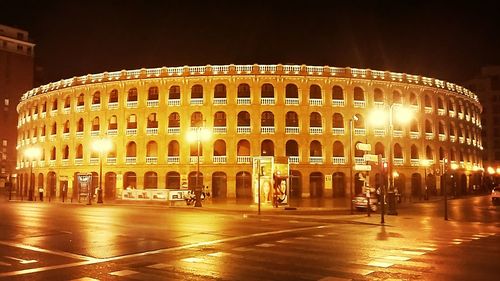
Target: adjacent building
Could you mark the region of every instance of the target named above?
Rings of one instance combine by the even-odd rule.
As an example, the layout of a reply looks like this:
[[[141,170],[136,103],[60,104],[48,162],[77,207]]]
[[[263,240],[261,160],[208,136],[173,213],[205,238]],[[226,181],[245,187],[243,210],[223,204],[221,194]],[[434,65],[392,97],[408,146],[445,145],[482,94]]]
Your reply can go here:
[[[17,123],[18,117],[16,107],[21,97],[25,92],[33,87],[34,59],[34,44],[30,42],[28,32],[16,28],[0,25],[0,129],[0,188],[4,187],[7,181],[15,182],[16,168]]]
[[[379,167],[365,161],[364,151],[358,150],[357,142],[371,144],[370,154],[380,155],[388,163],[398,190],[406,195],[420,196],[427,186],[432,195],[440,192],[445,173],[451,175],[450,192],[465,194],[481,181],[482,157],[481,120],[480,115],[482,107],[474,93],[458,85],[437,79],[395,72],[323,66],[289,65],[254,65],[189,66],[116,71],[85,75],[47,84],[26,92],[17,108],[19,114],[17,139],[20,192],[26,195],[30,177],[34,186],[45,186],[49,196],[59,197],[68,186],[68,196],[75,196],[78,173],[92,173],[97,181],[101,163],[105,200],[119,198],[125,188],[148,189],[182,188],[184,179],[192,187],[197,177],[203,186],[208,186],[215,198],[252,198],[256,183],[252,179],[252,157],[270,156],[289,164],[291,197],[350,197],[353,182],[353,193],[362,193],[361,170],[371,166],[369,181],[374,186],[383,184]],[[210,140],[202,140],[200,146],[187,140],[188,133],[204,127]],[[102,155],[92,147],[94,140],[109,138],[113,144],[111,150]],[[34,159],[26,157],[23,151],[37,146],[42,154]],[[376,108],[392,116],[392,121],[382,116],[372,117]],[[410,116],[407,125],[399,122],[407,112]]]

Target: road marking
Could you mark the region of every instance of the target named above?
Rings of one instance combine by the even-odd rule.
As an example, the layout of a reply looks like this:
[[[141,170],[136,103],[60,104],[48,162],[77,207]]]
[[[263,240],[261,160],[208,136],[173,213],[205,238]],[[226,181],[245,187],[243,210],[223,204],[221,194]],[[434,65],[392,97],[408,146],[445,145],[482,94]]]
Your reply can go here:
[[[261,243],[263,244],[259,244],[255,246],[260,247],[267,248],[275,246],[274,244],[265,243]]]
[[[367,264],[367,265],[371,266],[380,267],[386,268],[391,266],[395,264],[394,263],[379,261],[372,261]]]
[[[216,252],[214,253],[208,254],[208,256],[217,257],[227,256],[231,254],[230,253],[220,252]]]
[[[417,247],[414,249],[418,250],[429,251],[434,251],[438,248],[430,247]]]
[[[402,261],[406,261],[411,259],[409,257],[397,256],[386,256],[381,258],[383,258],[384,259],[393,260]]]
[[[404,250],[400,252],[403,254],[410,255],[423,255],[427,252],[415,251],[408,250]]]
[[[4,262],[0,261],[0,265],[5,266],[11,266],[11,264],[9,263]]]
[[[0,244],[18,248],[29,250],[33,251],[46,253],[75,259],[92,261],[99,260],[98,258],[91,257],[65,252],[54,250],[50,250],[37,247],[23,244],[5,241],[0,241]]]
[[[26,260],[22,259],[9,256],[3,256],[6,258],[11,259],[17,261],[21,264],[29,264],[39,262],[36,260]]]
[[[325,237],[325,235],[319,234],[313,236],[315,237],[319,237],[322,238],[320,237]]]
[[[120,270],[122,271],[118,271],[109,273],[111,275],[123,277],[121,276],[128,276],[134,274],[139,273],[139,272],[131,270]]]
[[[202,262],[203,260],[203,259],[195,257],[191,257],[189,258],[185,258],[180,260],[182,261],[190,263],[195,263]]]
[[[154,264],[147,266],[148,268],[159,269],[170,268],[174,266],[170,264],[158,263],[156,264]]]

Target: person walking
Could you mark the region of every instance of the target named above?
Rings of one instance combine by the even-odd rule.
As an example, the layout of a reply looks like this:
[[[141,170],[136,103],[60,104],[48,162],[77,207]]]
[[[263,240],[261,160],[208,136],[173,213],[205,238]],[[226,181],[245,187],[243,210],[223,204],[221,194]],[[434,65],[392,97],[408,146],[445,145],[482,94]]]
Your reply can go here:
[[[39,199],[42,203],[43,199],[44,193],[44,188],[40,186],[38,190],[39,192]]]

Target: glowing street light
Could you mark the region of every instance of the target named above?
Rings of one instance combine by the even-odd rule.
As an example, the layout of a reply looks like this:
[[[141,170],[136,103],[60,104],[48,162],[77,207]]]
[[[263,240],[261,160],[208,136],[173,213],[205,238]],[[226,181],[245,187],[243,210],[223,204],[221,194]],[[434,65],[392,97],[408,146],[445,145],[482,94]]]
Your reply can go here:
[[[98,152],[99,154],[99,160],[100,168],[99,177],[98,192],[98,196],[97,203],[103,203],[102,192],[102,179],[103,155],[107,155],[107,154],[112,148],[112,142],[110,139],[106,138],[99,138],[101,139],[97,139],[92,142],[92,148],[93,150]],[[91,200],[92,194],[89,194],[89,205],[91,204]]]
[[[358,121],[358,117],[354,114],[350,120],[349,118],[349,128],[350,134],[349,153],[350,173],[350,194],[351,198],[350,198],[351,205],[350,207],[351,213],[352,215],[354,210],[353,201],[354,197],[353,190],[354,183],[353,174],[353,168],[355,164],[354,158],[353,155],[353,132],[354,128],[353,123],[354,121]]]
[[[28,182],[29,186],[29,192],[28,199],[29,201],[33,201],[34,192],[34,188],[32,180],[32,173],[33,161],[39,159],[41,156],[42,152],[40,148],[35,146],[32,146],[24,150],[24,156],[29,160],[30,170]],[[21,192],[21,197],[23,194],[23,192]]]
[[[187,137],[188,142],[192,143],[197,142],[197,171],[195,179],[195,185],[194,189],[195,195],[195,207],[202,207],[201,199],[202,187],[199,186],[200,161],[200,149],[201,141],[205,141],[211,139],[211,132],[207,128],[201,127],[192,127],[190,131],[188,132]]]

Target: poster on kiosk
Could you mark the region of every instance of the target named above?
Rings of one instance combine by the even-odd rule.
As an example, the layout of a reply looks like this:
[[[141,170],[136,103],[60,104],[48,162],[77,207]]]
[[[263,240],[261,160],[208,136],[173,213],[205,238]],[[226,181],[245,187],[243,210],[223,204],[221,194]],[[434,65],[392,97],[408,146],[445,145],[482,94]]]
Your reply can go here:
[[[271,204],[275,206],[284,205],[288,205],[289,190],[288,185],[289,187],[289,171],[288,158],[286,163],[276,163],[274,157],[269,156],[253,157],[253,167],[252,180],[253,184],[252,193],[254,199],[254,203],[259,203],[259,186],[260,188],[260,202]]]

